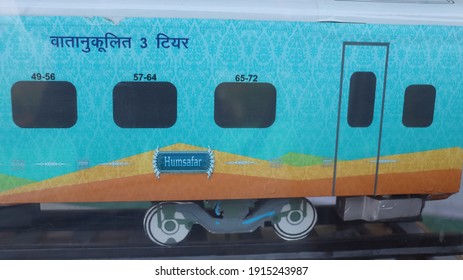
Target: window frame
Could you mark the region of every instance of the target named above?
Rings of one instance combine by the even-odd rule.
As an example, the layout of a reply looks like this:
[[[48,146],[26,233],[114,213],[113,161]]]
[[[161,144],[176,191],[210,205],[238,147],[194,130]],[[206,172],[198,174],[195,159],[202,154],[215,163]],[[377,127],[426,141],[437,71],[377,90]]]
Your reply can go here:
[[[435,106],[437,95],[437,90],[433,85],[429,84],[413,84],[408,86],[405,90],[404,95],[404,100],[402,114],[402,123],[405,127],[410,128],[426,128],[431,126],[434,121],[435,110]],[[420,122],[417,116],[427,116],[426,122],[424,121]],[[423,104],[429,99],[433,104]],[[432,112],[422,112],[426,109],[432,109]],[[419,108],[418,111],[409,111],[415,108]],[[421,99],[417,99],[417,95],[421,95]],[[424,91],[424,89],[428,89],[431,91]],[[429,106],[422,106],[427,105]]]
[[[228,129],[260,129],[272,127],[276,119],[277,109],[277,92],[275,87],[272,83],[258,82],[224,82],[217,86],[214,93],[214,120],[217,126]],[[249,109],[252,104],[249,103],[243,106],[241,105],[239,98],[234,104],[230,104],[230,97],[234,95],[242,97],[249,94],[255,93],[252,99],[259,99],[259,95],[269,94],[268,98],[259,105],[263,104],[272,107],[265,111],[262,110],[258,112]],[[238,120],[236,112],[233,116],[234,111],[225,107],[237,106],[242,109],[244,106],[245,112],[242,120]],[[251,118],[259,115],[263,116],[262,119]],[[229,117],[236,117],[232,119]],[[227,115],[227,110],[229,114]]]
[[[18,127],[28,129],[62,129],[74,127],[78,120],[78,110],[77,91],[74,85],[67,81],[18,81],[11,87],[11,101],[12,117],[13,121]],[[51,107],[50,106],[59,99],[70,101],[73,103]],[[40,100],[43,104],[40,108],[34,106],[32,102]],[[35,115],[27,120],[23,115],[27,113]],[[49,96],[57,93],[62,94],[59,98]],[[37,121],[30,125],[24,123],[29,120]],[[35,98],[31,96],[26,98],[22,95],[28,95],[35,94]],[[56,110],[40,110],[42,108],[53,108]],[[58,121],[63,121],[59,126]],[[38,95],[36,91],[41,91]],[[35,108],[39,110],[32,110],[32,108]],[[63,108],[69,109],[63,111]]]
[[[357,71],[352,74],[350,78],[347,117],[347,121],[350,127],[355,128],[366,128],[370,127],[374,119],[376,95],[376,90],[377,78],[375,72]],[[366,77],[372,80],[365,86],[364,80]],[[364,106],[366,101],[368,101],[368,107]],[[365,88],[366,86],[371,88]]]
[[[169,82],[120,82],[114,86],[112,97],[113,121],[118,127],[126,129],[163,129],[172,127],[176,124],[178,116],[178,94],[175,85]],[[171,110],[164,121],[150,124],[148,122],[142,125],[142,120],[133,120],[134,124],[132,126],[127,117],[122,114],[122,113],[126,114],[130,110],[139,114],[131,114],[136,117],[140,118],[143,112],[138,112],[132,108],[129,108],[130,101],[128,100],[126,95],[132,94],[141,96],[148,93],[149,95],[154,94],[164,94],[163,98],[170,101],[175,99],[175,104],[171,106],[162,105],[155,108],[167,111]],[[141,100],[133,101],[132,105],[134,105]],[[123,87],[127,87],[125,91]],[[155,114],[151,114],[153,117]]]

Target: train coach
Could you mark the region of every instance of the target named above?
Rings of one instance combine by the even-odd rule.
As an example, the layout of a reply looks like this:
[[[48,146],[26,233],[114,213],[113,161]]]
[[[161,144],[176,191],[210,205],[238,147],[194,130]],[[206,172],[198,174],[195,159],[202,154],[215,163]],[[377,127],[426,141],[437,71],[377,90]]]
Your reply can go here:
[[[214,233],[250,232],[270,222],[279,236],[287,240],[297,240],[307,236],[316,223],[317,214],[310,197],[336,197],[336,210],[344,220],[379,221],[419,216],[426,200],[445,198],[459,191],[463,164],[463,26],[463,0],[385,1],[350,1],[322,0],[288,1],[171,1],[167,4],[148,1],[123,2],[99,1],[81,1],[77,3],[47,0],[39,6],[31,1],[1,1],[0,13],[0,203],[6,205],[27,203],[148,201],[154,204],[145,214],[144,229],[151,240],[162,245],[172,245],[183,240],[195,223]]]

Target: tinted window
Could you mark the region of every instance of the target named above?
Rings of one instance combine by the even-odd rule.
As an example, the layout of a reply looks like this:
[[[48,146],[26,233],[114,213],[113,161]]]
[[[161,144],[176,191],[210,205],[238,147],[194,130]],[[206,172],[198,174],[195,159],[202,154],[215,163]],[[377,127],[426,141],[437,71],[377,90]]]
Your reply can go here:
[[[177,117],[177,91],[173,84],[166,82],[121,82],[116,85],[113,90],[113,117],[116,124],[123,128],[168,128],[175,124]]]
[[[215,89],[215,96],[214,117],[217,125],[224,128],[265,128],[271,126],[275,120],[276,110],[276,90],[274,86],[268,83],[222,83]]]
[[[376,85],[376,77],[374,73],[370,72],[355,72],[351,77],[350,82],[348,112],[348,124],[352,127],[366,127],[370,126],[373,120]]]
[[[76,89],[71,83],[63,81],[21,81],[14,84],[11,90],[12,102],[12,113],[15,124],[23,128],[68,128],[73,126],[77,121],[77,104]]]
[[[403,113],[403,117],[402,121],[405,126],[410,127],[427,127],[431,125],[433,121],[434,111],[435,105],[436,91],[435,87],[431,85],[411,85],[406,89],[405,94]]]

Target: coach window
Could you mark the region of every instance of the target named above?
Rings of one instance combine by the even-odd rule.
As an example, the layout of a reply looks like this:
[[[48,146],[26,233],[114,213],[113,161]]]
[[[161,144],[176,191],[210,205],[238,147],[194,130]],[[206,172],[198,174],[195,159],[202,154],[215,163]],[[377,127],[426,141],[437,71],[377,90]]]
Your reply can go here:
[[[114,121],[120,128],[167,128],[173,126],[177,119],[177,91],[174,85],[168,82],[120,82],[113,88],[113,115]]]
[[[436,95],[436,90],[434,86],[430,85],[412,85],[406,88],[405,94],[403,112],[403,116],[402,121],[404,126],[409,127],[428,127],[432,124],[434,116],[435,103]]]
[[[276,114],[276,89],[271,83],[223,83],[218,85],[215,91],[214,112],[214,118],[217,125],[223,128],[265,128],[269,127],[274,123]]]
[[[369,127],[373,121],[376,86],[376,75],[372,72],[356,72],[352,74],[350,81],[348,109],[348,124],[352,127]]]
[[[72,83],[64,81],[21,81],[14,84],[11,90],[12,114],[13,120],[16,125],[22,128],[69,128],[75,125],[77,121],[77,102],[76,89]]]

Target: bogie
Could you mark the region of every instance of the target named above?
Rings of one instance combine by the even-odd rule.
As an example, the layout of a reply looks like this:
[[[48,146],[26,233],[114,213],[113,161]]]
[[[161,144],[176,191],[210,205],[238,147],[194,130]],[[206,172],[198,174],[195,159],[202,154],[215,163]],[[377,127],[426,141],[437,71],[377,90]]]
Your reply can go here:
[[[297,240],[305,238],[313,228],[316,222],[317,216],[315,207],[306,198],[296,198],[294,199],[277,199],[256,201],[252,200],[232,200],[205,202],[206,207],[213,206],[214,210],[213,214],[197,204],[193,203],[161,203],[153,206],[145,213],[144,224],[145,232],[152,241],[160,245],[174,245],[185,239],[194,223],[204,227],[209,232],[218,234],[235,233],[245,233],[254,231],[268,222],[272,223],[278,236],[286,240]]]

